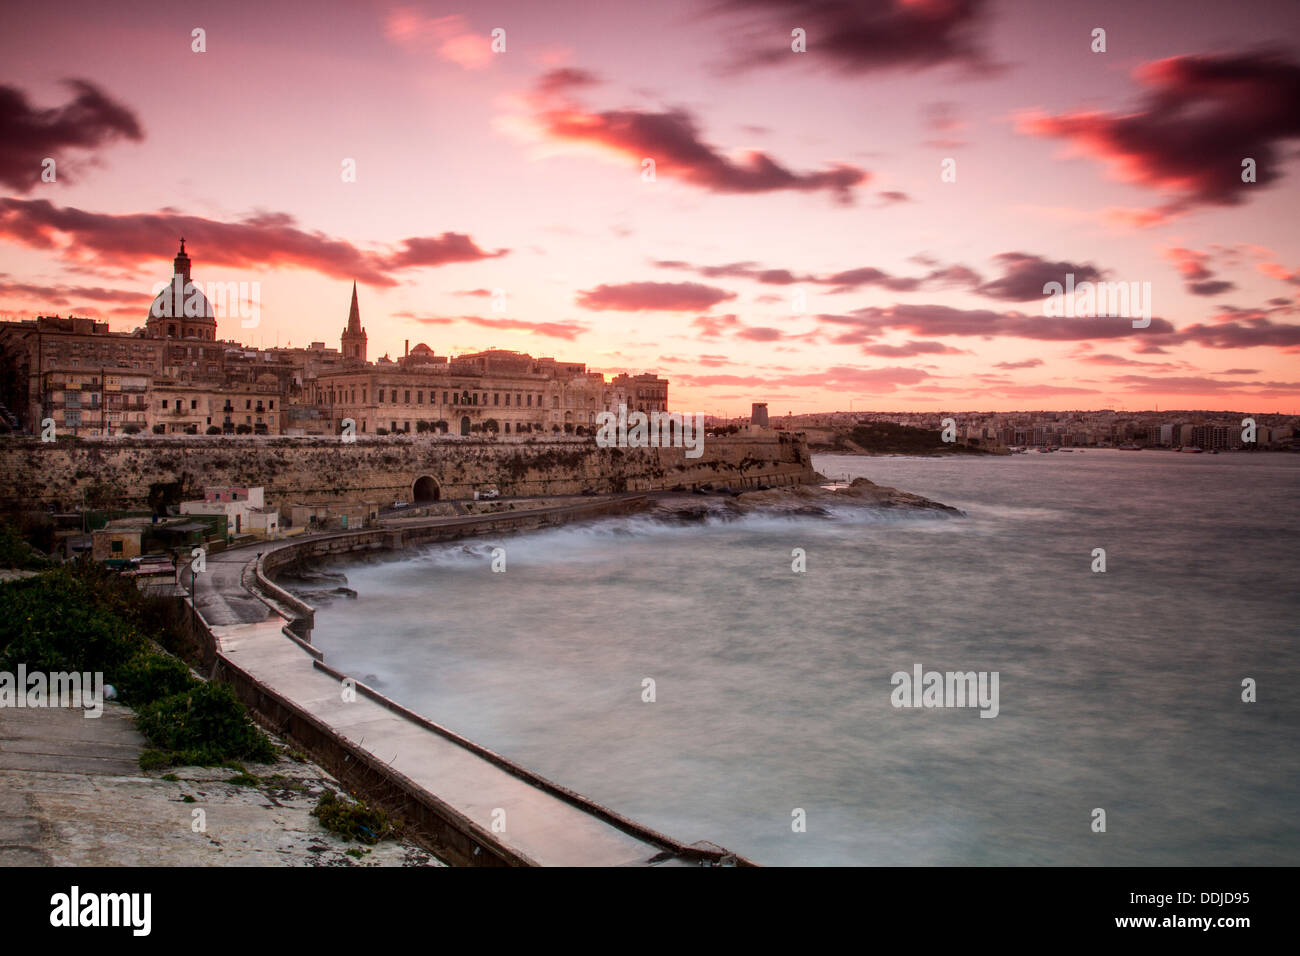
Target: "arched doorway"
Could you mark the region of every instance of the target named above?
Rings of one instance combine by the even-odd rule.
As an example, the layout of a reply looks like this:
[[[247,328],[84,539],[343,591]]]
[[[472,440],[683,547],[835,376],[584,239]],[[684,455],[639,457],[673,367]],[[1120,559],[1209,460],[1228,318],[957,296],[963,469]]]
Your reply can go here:
[[[470,420],[468,416],[463,416],[460,423],[460,434],[467,437],[470,433]]]
[[[439,501],[440,496],[440,488],[437,482],[433,477],[425,475],[420,477],[413,483],[412,499],[415,505]]]

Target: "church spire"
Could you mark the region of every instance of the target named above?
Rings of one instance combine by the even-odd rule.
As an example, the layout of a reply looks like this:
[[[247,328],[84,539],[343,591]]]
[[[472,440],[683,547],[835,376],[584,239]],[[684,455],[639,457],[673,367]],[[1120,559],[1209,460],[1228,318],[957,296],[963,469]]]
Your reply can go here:
[[[352,296],[347,326],[341,338],[342,351],[344,358],[366,361],[367,339],[365,329],[361,326],[356,285],[354,280]]]
[[[347,313],[347,330],[355,335],[361,333],[361,309],[356,303],[356,282],[352,282],[352,308]]]

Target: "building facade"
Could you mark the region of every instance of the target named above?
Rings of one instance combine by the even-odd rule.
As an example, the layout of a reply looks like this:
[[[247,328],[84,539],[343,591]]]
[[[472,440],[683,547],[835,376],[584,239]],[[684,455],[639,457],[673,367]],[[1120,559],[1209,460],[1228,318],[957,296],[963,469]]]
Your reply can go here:
[[[50,422],[57,433],[97,437],[127,433],[297,435],[338,434],[350,418],[358,434],[411,433],[522,435],[590,432],[600,411],[617,411],[619,405],[646,412],[667,410],[667,381],[656,376],[621,374],[609,381],[583,364],[497,349],[451,357],[438,355],[423,342],[399,358],[370,361],[355,282],[338,351],[314,341],[308,348],[258,349],[218,338],[217,311],[191,276],[192,262],[182,238],[170,281],[153,299],[142,327],[131,333],[112,333],[107,323],[79,317],[39,316],[33,320],[0,323],[0,419],[34,435]]]

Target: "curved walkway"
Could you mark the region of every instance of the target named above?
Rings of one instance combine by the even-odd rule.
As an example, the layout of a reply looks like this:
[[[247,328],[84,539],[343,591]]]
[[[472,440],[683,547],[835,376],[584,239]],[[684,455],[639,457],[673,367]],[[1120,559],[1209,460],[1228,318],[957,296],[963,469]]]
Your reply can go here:
[[[218,655],[423,790],[469,822],[475,839],[500,845],[504,857],[523,864],[573,866],[661,865],[665,863],[749,863],[713,845],[689,846],[645,828],[544,779],[392,703],[364,687],[346,700],[338,672],[317,663],[321,653],[286,635],[294,610],[277,605],[273,584],[264,598],[252,594],[265,556],[282,548],[363,535],[357,532],[342,532],[272,542],[208,555],[206,572],[198,575],[197,608],[215,639]],[[501,515],[432,519],[418,527],[469,532],[493,519],[535,515],[562,518],[563,512],[582,513],[581,506],[510,512]]]

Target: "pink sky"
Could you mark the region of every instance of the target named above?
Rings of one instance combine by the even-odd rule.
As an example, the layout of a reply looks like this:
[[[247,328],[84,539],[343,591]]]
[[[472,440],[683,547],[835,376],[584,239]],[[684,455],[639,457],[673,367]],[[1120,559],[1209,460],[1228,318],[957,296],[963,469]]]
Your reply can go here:
[[[339,342],[355,277],[372,358],[424,341],[441,354],[496,346],[670,378],[673,408],[737,413],[764,399],[775,414],[835,409],[1201,408],[1289,412],[1300,406],[1300,230],[1300,59],[1294,46],[1300,11],[1292,0],[1225,4],[942,0],[871,0],[839,6],[775,0],[656,3],[267,3],[218,6],[177,3],[8,3],[0,50],[0,309],[8,319],[43,314],[97,315],[122,332],[139,326],[183,232],[198,281],[261,283],[261,324],[253,330],[219,319],[219,335],[261,345]],[[1152,326],[1135,330],[1126,318],[1046,318],[1040,288],[1065,274],[1152,285]],[[1257,160],[1257,183],[1241,183],[1241,158]],[[1090,52],[1093,28],[1106,29],[1107,53]],[[57,182],[40,181],[43,158],[57,160]],[[807,53],[790,51],[792,29],[806,30]],[[206,53],[191,51],[193,28],[206,30]],[[940,181],[943,159],[956,160],[956,182]],[[491,52],[493,29],[505,29],[505,53]],[[343,160],[356,160],[356,182],[342,181]],[[644,158],[656,162],[654,182],[642,178]],[[482,293],[503,290],[504,312]]]

